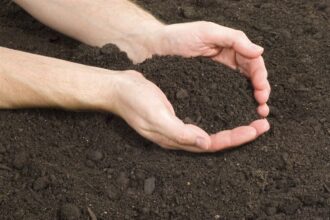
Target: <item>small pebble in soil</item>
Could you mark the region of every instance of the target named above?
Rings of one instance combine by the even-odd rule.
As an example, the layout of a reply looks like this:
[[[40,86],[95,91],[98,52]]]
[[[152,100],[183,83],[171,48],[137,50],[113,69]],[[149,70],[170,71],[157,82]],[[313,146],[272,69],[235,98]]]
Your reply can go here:
[[[216,167],[215,166],[215,162],[211,159],[207,160],[206,163],[207,167],[212,168]]]
[[[197,10],[196,12],[196,8],[191,6],[185,6],[181,8],[180,9],[180,14],[185,18],[194,19],[199,17],[199,14]]]
[[[39,177],[38,180],[37,178],[33,184],[32,188],[34,189],[32,190],[38,191],[42,190],[48,187],[49,183],[49,180],[47,176],[43,176],[45,177]]]
[[[208,104],[212,101],[211,100],[208,96],[205,96],[202,98],[203,102],[206,102],[204,103]]]
[[[177,99],[184,99],[189,97],[189,95],[188,91],[184,89],[181,89],[177,91],[176,96]]]
[[[95,150],[90,152],[89,153],[87,156],[88,159],[95,162],[100,161],[103,157],[103,153],[101,151]]]
[[[13,165],[16,169],[22,169],[27,165],[28,161],[28,153],[26,151],[22,151],[18,153],[17,153],[14,158]]]
[[[210,88],[214,90],[217,89],[217,83],[212,83],[210,86]]]
[[[183,120],[184,123],[187,124],[195,124],[195,122],[189,117],[185,117]]]
[[[141,170],[136,170],[135,173],[136,178],[139,180],[144,180],[145,179],[145,175],[143,171]]]
[[[69,203],[62,205],[61,209],[60,210],[60,220],[76,220],[80,218],[81,213],[79,209],[76,205]]]
[[[126,173],[122,172],[121,172],[118,177],[116,181],[117,183],[120,188],[125,189],[129,186],[129,181],[130,181]]]
[[[145,194],[148,194],[149,195],[153,193],[155,189],[155,185],[156,179],[155,177],[151,177],[147,179],[146,179],[144,183],[144,190]]]
[[[117,187],[113,186],[110,186],[106,191],[107,197],[111,200],[118,200],[120,197],[120,191]]]
[[[143,214],[149,214],[150,212],[150,208],[146,207],[143,207],[141,211]]]
[[[276,214],[277,212],[277,211],[276,207],[267,207],[265,211],[268,216],[272,216]]]

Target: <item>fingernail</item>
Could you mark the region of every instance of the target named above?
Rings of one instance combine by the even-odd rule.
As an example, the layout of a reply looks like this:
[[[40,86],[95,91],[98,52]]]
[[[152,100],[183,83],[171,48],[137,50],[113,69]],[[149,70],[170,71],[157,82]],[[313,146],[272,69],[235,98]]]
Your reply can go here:
[[[251,47],[253,48],[251,49],[262,51],[260,50],[264,50],[264,48],[258,45],[253,43]]]
[[[206,149],[208,149],[208,145],[205,139],[201,137],[197,137],[196,141],[196,145],[201,148],[204,149],[208,150]]]

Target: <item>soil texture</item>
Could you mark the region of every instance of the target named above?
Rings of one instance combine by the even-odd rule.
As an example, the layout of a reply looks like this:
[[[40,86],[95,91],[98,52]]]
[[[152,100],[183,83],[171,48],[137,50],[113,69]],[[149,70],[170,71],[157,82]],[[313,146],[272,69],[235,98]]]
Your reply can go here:
[[[162,1],[138,0],[136,2],[167,23],[207,20],[242,30],[255,42],[265,47],[264,55],[272,87],[270,120],[272,128],[268,133],[254,142],[234,150],[202,155],[164,150],[137,135],[123,120],[108,113],[86,112],[70,112],[50,109],[0,110],[0,219],[116,219],[329,219],[330,211],[330,2],[326,0],[297,1],[225,0],[166,0]],[[161,88],[172,103],[179,117],[188,123],[196,123],[210,133],[248,123],[258,117],[255,112],[257,106],[253,98],[251,84],[237,73],[205,58],[186,59],[177,57],[156,57],[134,66],[124,54],[109,44],[101,49],[89,47],[66,37],[42,25],[14,4],[0,0],[0,46],[21,50],[94,66],[117,70],[134,69],[139,71]]]

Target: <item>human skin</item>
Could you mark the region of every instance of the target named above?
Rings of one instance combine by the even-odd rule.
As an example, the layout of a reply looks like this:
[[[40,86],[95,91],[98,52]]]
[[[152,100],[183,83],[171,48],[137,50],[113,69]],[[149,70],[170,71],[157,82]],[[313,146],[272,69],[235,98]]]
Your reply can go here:
[[[71,109],[93,109],[113,112],[121,117],[141,135],[167,149],[179,149],[194,152],[213,152],[241,145],[253,140],[270,129],[267,119],[259,119],[248,125],[210,135],[197,126],[185,124],[176,117],[172,106],[160,89],[155,84],[145,79],[140,73],[131,70],[123,71],[114,71],[72,63],[56,59],[0,48],[0,107],[5,108],[36,107],[55,107]],[[92,46],[102,46],[108,43],[116,44],[133,62],[138,63],[154,55],[180,55],[186,57],[206,56],[231,68],[238,69],[250,79],[255,90],[254,94],[259,106],[257,110],[261,117],[267,117],[269,109],[266,103],[270,92],[270,88],[267,78],[267,73],[262,56],[263,48],[252,43],[243,32],[225,27],[209,22],[199,22],[165,25],[129,1],[119,0],[97,0],[93,1],[83,0],[79,1],[57,0],[42,1],[36,0],[15,0],[18,4],[43,23],[65,34]]]

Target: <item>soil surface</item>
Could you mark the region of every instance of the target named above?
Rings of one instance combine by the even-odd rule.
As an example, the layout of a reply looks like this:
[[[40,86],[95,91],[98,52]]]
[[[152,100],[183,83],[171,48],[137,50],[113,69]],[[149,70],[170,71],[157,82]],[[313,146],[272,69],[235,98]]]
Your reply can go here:
[[[166,0],[162,1],[138,0],[137,2],[167,23],[207,20],[242,30],[255,42],[265,46],[264,56],[272,86],[270,119],[272,130],[254,142],[237,149],[219,153],[198,155],[184,152],[166,151],[138,136],[122,119],[106,113],[34,109],[28,110],[5,110],[0,112],[0,219],[108,219],[329,219],[330,213],[330,24],[330,3],[326,0],[297,1],[225,0]],[[127,59],[126,55],[110,45],[100,49],[88,47],[51,30],[35,20],[14,4],[1,0],[0,17],[0,46],[16,49],[110,69],[135,69],[142,72],[166,93],[180,117],[187,122],[195,123],[210,132],[231,128],[257,118],[250,83],[237,73],[203,58],[187,59],[175,57],[157,57],[135,66]]]

